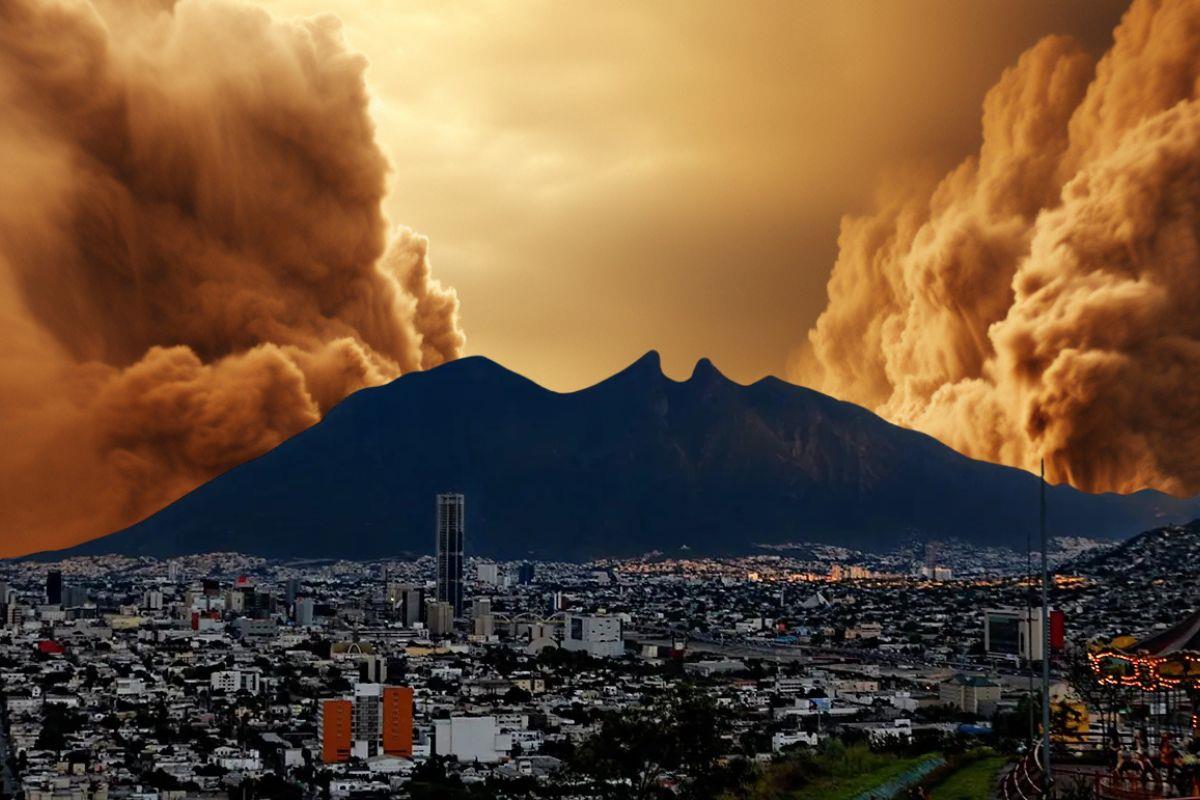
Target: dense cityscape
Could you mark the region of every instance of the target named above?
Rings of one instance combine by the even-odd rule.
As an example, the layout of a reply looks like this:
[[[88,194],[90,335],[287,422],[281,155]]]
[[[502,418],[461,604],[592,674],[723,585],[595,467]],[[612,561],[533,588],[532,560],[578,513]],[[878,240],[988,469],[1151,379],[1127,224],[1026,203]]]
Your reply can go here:
[[[399,797],[750,797],[752,783],[798,754],[851,746],[890,759],[880,774],[905,766],[913,779],[944,766],[955,753],[1018,748],[1025,733],[1029,692],[1041,686],[1027,667],[1041,660],[1041,609],[1030,610],[1026,554],[956,547],[952,542],[924,542],[881,556],[826,546],[785,548],[741,558],[646,558],[581,564],[468,559],[462,495],[440,495],[435,552],[414,561],[272,561],[225,552],[163,560],[119,556],[7,562],[0,569],[5,624],[0,644],[5,795],[31,798]],[[1115,577],[1101,583],[1072,567],[1103,564],[1112,547],[1073,539],[1056,543],[1051,642],[1056,662],[1052,698],[1074,703],[1066,652],[1072,645],[1165,628],[1152,603],[1113,613]],[[636,720],[662,734],[689,714],[711,728],[711,741],[692,743],[705,754],[656,758],[652,747],[637,744]]]
[[[1200,401],[1188,379],[1200,372],[1200,0],[830,0],[597,3],[584,0],[0,0],[0,800],[1200,800]]]

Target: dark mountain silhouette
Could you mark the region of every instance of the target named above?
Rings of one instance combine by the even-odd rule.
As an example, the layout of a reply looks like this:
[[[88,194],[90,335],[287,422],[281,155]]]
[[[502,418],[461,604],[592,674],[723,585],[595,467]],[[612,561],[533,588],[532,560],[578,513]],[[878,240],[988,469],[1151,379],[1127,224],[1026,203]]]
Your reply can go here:
[[[113,553],[162,556],[213,551],[238,551],[266,556],[368,558],[432,552],[436,492],[461,491],[467,495],[467,546],[470,553],[507,558],[580,559],[651,552],[723,554],[755,552],[758,545],[814,540],[870,549],[887,549],[907,538],[956,538],[973,543],[1022,545],[1037,522],[1038,480],[1024,471],[971,460],[925,435],[892,425],[863,408],[770,377],[745,387],[727,380],[708,360],[700,360],[688,381],[665,378],[653,351],[623,371],[587,390],[555,394],[482,357],[467,358],[352,395],[314,426],[265,455],[230,471],[128,529],[65,551],[62,555]],[[1090,495],[1061,485],[1048,489],[1051,534],[1114,537],[1197,516],[1200,503],[1148,491],[1127,495]]]

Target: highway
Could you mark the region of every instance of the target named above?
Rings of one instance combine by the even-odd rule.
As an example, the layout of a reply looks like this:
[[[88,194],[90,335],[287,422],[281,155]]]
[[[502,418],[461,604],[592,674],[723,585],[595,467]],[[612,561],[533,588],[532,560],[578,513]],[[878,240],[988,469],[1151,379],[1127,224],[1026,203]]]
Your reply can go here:
[[[988,673],[999,676],[1013,676],[1024,677],[1028,674],[1018,668],[994,664],[944,660],[932,661],[914,659],[912,655],[874,649],[787,644],[761,644],[720,638],[664,628],[638,627],[625,629],[625,638],[634,641],[668,646],[675,640],[685,641],[689,651],[743,659],[754,658],[778,661],[825,661],[836,659],[890,667],[939,668],[972,673]]]

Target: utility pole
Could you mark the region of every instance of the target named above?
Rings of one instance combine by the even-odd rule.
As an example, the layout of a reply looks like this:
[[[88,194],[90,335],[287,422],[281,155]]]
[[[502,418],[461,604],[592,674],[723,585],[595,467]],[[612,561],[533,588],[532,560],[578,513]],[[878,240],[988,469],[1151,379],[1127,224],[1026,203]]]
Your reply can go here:
[[[1046,526],[1045,470],[1043,457],[1041,461],[1040,490],[1040,528],[1041,534],[1043,579],[1042,584],[1042,684],[1043,762],[1043,789],[1045,797],[1050,798],[1052,785],[1051,762],[1050,707],[1050,663],[1049,592],[1048,544]]]
[[[1034,663],[1032,657],[1032,642],[1031,638],[1033,609],[1035,598],[1035,585],[1032,562],[1032,539],[1031,530],[1027,528],[1026,541],[1026,565],[1024,602],[1023,603],[1026,620],[1026,666],[1028,681],[1027,701],[1028,717],[1028,739],[1030,748],[1036,747],[1036,729],[1034,719],[1034,711],[1032,705],[1035,696],[1034,687]]]

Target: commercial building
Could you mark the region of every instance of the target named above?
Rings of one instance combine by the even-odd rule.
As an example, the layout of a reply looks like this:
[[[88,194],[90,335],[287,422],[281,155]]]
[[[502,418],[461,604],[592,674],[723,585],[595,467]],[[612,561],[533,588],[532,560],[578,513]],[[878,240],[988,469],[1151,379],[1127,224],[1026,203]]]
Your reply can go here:
[[[368,683],[384,683],[387,678],[387,659],[376,654],[368,653],[362,655],[359,659],[359,671],[361,680]]]
[[[447,636],[453,632],[453,623],[454,615],[452,605],[447,602],[434,601],[426,604],[426,617],[427,625],[431,635],[439,637]]]
[[[939,685],[939,700],[944,705],[949,705],[967,713],[990,716],[994,713],[1001,698],[1001,688],[998,683],[982,677],[957,674]]]
[[[261,670],[255,669],[242,669],[215,671],[210,677],[210,686],[213,692],[235,693],[241,691],[253,694],[258,694],[261,688],[262,682]]]
[[[437,554],[436,597],[438,601],[449,603],[456,618],[463,615],[463,563],[465,495],[454,493],[445,493],[437,496]]]
[[[302,597],[295,600],[294,609],[294,621],[296,626],[305,627],[313,625],[315,605],[313,599]]]
[[[1041,608],[995,608],[984,610],[984,649],[989,655],[1014,656],[1022,660],[1041,661],[1043,650],[1043,626]]]
[[[274,637],[277,633],[277,627],[274,619],[258,619],[246,617],[240,617],[234,621],[234,629],[239,637],[243,639],[250,638],[267,638]]]
[[[389,605],[398,616],[399,620],[407,627],[413,627],[423,619],[424,595],[424,588],[411,583],[389,582],[386,585],[386,598]]]
[[[483,562],[476,565],[477,576],[477,580],[482,583],[494,586],[498,585],[500,577],[499,566],[493,562]]]
[[[75,609],[86,605],[91,601],[88,593],[84,588],[70,585],[64,585],[62,592],[62,607],[70,609]]]
[[[621,620],[617,617],[601,615],[568,615],[565,621],[562,647],[569,651],[583,651],[594,657],[619,657],[625,654]]]
[[[490,598],[477,598],[473,603],[471,617],[473,635],[486,638],[493,636],[495,631],[495,617],[492,611]]]
[[[451,716],[450,718],[434,720],[434,752],[441,756],[452,756],[461,762],[495,763],[505,757],[512,749],[511,735],[501,732],[495,716]]]
[[[47,572],[46,585],[46,600],[48,605],[56,606],[62,605],[63,593],[63,576],[61,571],[57,570],[51,570]]]

